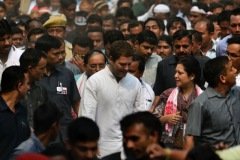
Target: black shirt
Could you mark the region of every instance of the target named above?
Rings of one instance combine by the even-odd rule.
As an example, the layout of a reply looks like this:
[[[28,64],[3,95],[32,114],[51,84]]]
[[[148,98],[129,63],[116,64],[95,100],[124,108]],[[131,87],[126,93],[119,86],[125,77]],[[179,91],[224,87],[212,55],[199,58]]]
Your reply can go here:
[[[27,112],[25,107],[17,103],[15,107],[16,111],[15,113],[11,111],[1,96],[0,98],[0,159],[3,160],[8,160],[14,149],[16,147],[30,136],[30,131],[27,120]]]

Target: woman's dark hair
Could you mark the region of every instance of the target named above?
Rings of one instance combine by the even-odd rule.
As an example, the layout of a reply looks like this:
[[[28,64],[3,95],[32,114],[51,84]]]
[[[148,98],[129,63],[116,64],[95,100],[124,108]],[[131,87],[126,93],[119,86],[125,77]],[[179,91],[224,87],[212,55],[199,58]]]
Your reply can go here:
[[[181,64],[183,65],[185,70],[189,76],[194,75],[195,77],[193,81],[195,84],[199,84],[200,83],[201,71],[200,65],[196,58],[192,57],[194,56],[188,55],[190,56],[187,56],[180,58],[177,64]]]

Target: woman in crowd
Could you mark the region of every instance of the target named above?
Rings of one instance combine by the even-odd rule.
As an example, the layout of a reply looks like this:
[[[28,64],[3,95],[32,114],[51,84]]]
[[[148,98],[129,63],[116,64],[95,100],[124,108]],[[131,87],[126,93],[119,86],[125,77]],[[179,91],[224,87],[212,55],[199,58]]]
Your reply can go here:
[[[187,56],[180,59],[177,64],[176,69],[175,78],[177,87],[168,89],[160,95],[160,105],[155,108],[154,113],[160,120],[164,125],[164,130],[162,138],[162,141],[166,146],[174,148],[183,148],[183,140],[185,127],[187,119],[187,112],[188,108],[191,103],[196,97],[203,92],[197,84],[199,82],[201,73],[200,66],[198,62],[195,58],[191,56]]]

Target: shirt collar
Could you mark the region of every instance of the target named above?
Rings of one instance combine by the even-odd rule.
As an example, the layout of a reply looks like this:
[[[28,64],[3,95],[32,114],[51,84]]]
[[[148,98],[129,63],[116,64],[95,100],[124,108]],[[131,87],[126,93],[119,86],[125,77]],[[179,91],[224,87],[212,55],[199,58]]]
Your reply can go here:
[[[227,96],[222,95],[213,89],[214,88],[208,87],[206,90],[206,92],[209,98],[217,97],[221,98],[225,98]]]

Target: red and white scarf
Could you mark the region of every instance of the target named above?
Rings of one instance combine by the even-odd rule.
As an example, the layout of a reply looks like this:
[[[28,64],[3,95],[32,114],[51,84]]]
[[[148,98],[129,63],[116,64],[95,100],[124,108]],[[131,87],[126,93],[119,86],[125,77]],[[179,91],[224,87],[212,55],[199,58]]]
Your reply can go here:
[[[168,98],[165,106],[164,115],[167,115],[177,113],[177,101],[179,90],[179,89],[177,86],[171,93]],[[165,129],[169,136],[172,136],[173,129],[173,125],[172,125],[168,123],[165,124]],[[195,85],[195,87],[197,95],[198,96],[203,92],[201,88],[197,85]]]

